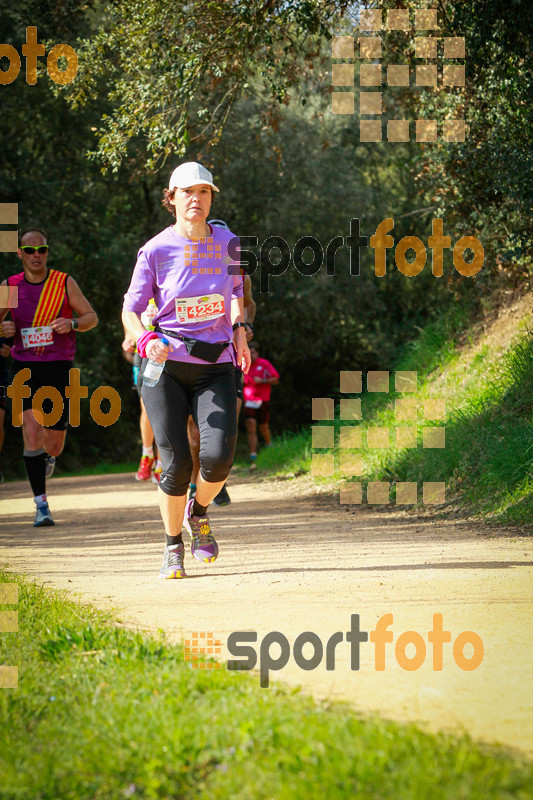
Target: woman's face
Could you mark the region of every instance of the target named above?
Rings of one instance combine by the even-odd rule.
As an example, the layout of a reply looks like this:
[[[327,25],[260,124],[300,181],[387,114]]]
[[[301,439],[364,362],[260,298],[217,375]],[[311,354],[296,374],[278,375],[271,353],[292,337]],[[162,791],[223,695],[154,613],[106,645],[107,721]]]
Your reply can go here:
[[[176,219],[180,218],[184,221],[190,223],[196,223],[205,222],[208,218],[212,200],[211,187],[207,184],[199,184],[184,189],[180,188],[176,188],[174,199],[169,202],[176,207]]]
[[[255,347],[251,347],[250,350],[250,355],[253,363],[258,357],[258,352]]]

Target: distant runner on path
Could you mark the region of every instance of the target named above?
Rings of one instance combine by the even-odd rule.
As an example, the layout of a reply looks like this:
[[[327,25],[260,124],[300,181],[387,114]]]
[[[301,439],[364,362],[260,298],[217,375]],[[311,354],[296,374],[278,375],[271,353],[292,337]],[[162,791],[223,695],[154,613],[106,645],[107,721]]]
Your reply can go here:
[[[279,383],[279,374],[272,364],[266,359],[259,356],[259,346],[252,341],[249,346],[252,362],[250,369],[244,378],[244,410],[250,456],[250,469],[255,469],[256,464],[258,440],[257,431],[258,426],[266,445],[270,447],[271,439],[269,426],[270,414],[270,404],[271,386]]]
[[[55,461],[64,448],[69,409],[64,389],[69,385],[69,371],[72,366],[76,348],[76,331],[83,332],[90,330],[98,324],[97,315],[71,275],[47,268],[48,238],[45,231],[31,228],[22,232],[19,237],[18,257],[22,260],[23,272],[9,278],[1,284],[18,287],[18,306],[13,308],[0,308],[0,335],[15,337],[11,353],[14,360],[13,385],[20,370],[30,369],[26,383],[31,389],[30,397],[23,397],[22,429],[24,445],[24,460],[36,507],[34,527],[54,525],[46,496],[46,478],[51,476],[55,466]],[[60,393],[63,404],[63,410],[58,422],[44,426],[42,414],[35,416],[32,407],[32,399],[37,390],[50,385]],[[45,409],[52,403],[46,398],[43,402],[43,413],[51,413]],[[3,321],[9,311],[14,321]],[[73,311],[78,315],[77,319],[73,317]]]
[[[199,561],[212,562],[218,557],[218,546],[212,533],[207,512],[208,506],[224,485],[233,462],[237,434],[236,397],[234,369],[238,364],[246,374],[250,365],[250,354],[246,340],[243,305],[243,280],[241,274],[233,275],[227,246],[233,234],[207,223],[214,192],[218,192],[210,172],[197,162],[186,162],[173,171],[163,203],[176,219],[175,224],[165,229],[141,248],[123,307],[123,322],[126,329],[137,336],[137,350],[143,358],[141,373],[146,372],[147,360],[165,365],[155,385],[143,384],[142,395],[155,437],[163,467],[158,490],[166,541],[160,577],[164,579],[185,578],[184,547],[181,531],[183,525],[190,535],[192,555]],[[192,464],[187,433],[189,408],[200,433],[200,470],[195,497],[187,501]],[[140,317],[152,296],[159,310],[154,320],[155,332],[146,332]],[[170,338],[171,345],[164,345],[158,334]]]

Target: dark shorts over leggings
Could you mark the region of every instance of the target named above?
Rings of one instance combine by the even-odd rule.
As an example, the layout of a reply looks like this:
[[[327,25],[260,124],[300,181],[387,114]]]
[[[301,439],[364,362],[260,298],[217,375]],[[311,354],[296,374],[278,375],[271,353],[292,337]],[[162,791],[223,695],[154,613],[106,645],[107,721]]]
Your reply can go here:
[[[142,396],[153,431],[162,463],[162,473],[159,486],[167,495],[182,496],[186,494],[192,470],[192,462],[187,433],[187,420],[190,412],[200,432],[200,463],[202,477],[208,482],[214,483],[226,480],[232,467],[237,437],[236,394],[234,367],[232,363],[200,365],[168,360],[158,383],[153,387],[142,386]],[[143,359],[141,373],[146,368],[147,360]]]

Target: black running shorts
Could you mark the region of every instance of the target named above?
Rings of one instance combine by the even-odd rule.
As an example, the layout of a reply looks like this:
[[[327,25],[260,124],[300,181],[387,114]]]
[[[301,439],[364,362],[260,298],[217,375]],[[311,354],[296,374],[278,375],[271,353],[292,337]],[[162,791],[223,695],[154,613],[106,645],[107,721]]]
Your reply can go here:
[[[270,401],[263,401],[262,405],[258,408],[252,408],[244,406],[244,410],[245,418],[251,418],[256,419],[257,423],[261,425],[269,422],[270,418]]]
[[[30,397],[22,399],[23,411],[31,409],[33,398],[38,389],[45,387],[53,387],[60,393],[62,400],[62,411],[59,421],[52,425],[44,426],[54,430],[65,430],[68,424],[69,410],[68,400],[65,396],[65,389],[69,382],[69,371],[73,365],[73,361],[20,361],[16,360],[13,364],[13,378],[21,369],[30,368],[31,374],[25,385],[30,387],[31,392]],[[51,412],[53,408],[52,400],[45,397],[42,401],[42,411],[46,414]]]

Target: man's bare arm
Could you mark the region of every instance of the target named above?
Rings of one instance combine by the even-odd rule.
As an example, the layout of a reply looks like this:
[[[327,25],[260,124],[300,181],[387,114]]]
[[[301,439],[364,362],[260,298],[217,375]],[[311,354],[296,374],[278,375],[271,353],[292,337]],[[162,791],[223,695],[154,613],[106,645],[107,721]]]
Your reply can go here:
[[[67,279],[67,288],[69,303],[78,316],[78,330],[84,332],[96,327],[98,323],[98,318],[96,313],[93,309],[88,300],[86,299],[77,283],[70,275]],[[54,327],[52,322],[52,328]]]

